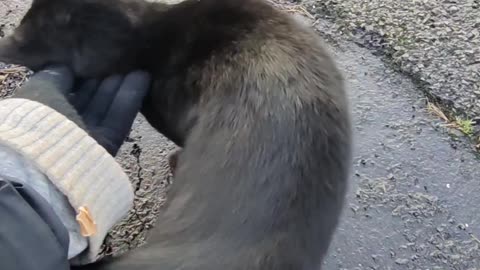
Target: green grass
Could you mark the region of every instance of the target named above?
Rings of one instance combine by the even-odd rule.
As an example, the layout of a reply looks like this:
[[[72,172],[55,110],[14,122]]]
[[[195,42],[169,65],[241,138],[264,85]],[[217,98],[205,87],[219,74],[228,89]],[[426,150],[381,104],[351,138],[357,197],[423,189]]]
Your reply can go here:
[[[473,135],[474,128],[473,127],[474,123],[472,120],[468,119],[462,119],[458,117],[457,116],[456,121],[458,127],[463,133],[469,136]]]

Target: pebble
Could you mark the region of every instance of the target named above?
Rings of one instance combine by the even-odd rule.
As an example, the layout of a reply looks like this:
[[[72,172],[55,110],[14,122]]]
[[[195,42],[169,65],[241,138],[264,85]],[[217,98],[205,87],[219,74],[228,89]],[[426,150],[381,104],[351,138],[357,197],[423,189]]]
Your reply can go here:
[[[409,260],[407,259],[397,259],[396,258],[395,263],[399,265],[404,265],[408,264]]]

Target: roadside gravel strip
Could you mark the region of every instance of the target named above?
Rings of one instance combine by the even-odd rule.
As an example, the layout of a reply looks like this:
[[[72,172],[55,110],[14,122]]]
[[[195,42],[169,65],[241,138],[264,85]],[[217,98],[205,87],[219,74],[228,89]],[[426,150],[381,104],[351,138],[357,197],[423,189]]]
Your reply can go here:
[[[480,0],[321,0],[294,1],[301,2],[309,12],[317,18],[325,18],[335,23],[335,30],[353,37],[359,44],[375,50],[402,72],[412,76],[422,87],[428,96],[434,99],[447,109],[450,114],[462,116],[480,122]]]

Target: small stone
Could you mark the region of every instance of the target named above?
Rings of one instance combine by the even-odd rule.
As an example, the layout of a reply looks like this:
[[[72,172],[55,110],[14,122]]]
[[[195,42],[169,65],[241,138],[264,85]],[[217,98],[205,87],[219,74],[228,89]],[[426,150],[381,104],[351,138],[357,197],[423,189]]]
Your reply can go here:
[[[461,258],[461,256],[457,254],[452,254],[454,255],[450,255],[450,259],[454,260],[455,261],[459,261]]]
[[[453,5],[449,7],[449,12],[451,13],[455,13],[459,11],[459,8],[457,6],[453,6]]]
[[[416,236],[412,234],[408,234],[404,236],[406,237],[405,238],[410,242],[415,242],[417,238],[416,237]]]
[[[408,264],[409,260],[407,259],[397,259],[396,258],[395,263],[399,265],[404,265]]]

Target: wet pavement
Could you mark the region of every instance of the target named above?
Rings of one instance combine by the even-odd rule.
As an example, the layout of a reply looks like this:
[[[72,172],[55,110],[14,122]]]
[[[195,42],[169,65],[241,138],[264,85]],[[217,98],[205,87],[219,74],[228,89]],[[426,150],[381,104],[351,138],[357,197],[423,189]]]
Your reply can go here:
[[[344,214],[324,269],[480,269],[480,173],[479,162],[468,143],[452,138],[441,121],[428,112],[425,98],[409,79],[390,71],[381,61],[367,50],[345,41],[341,38],[327,35],[328,39],[335,41],[334,53],[347,81],[355,124],[355,144],[353,173]],[[320,22],[317,27],[325,30],[329,28],[328,22]]]

